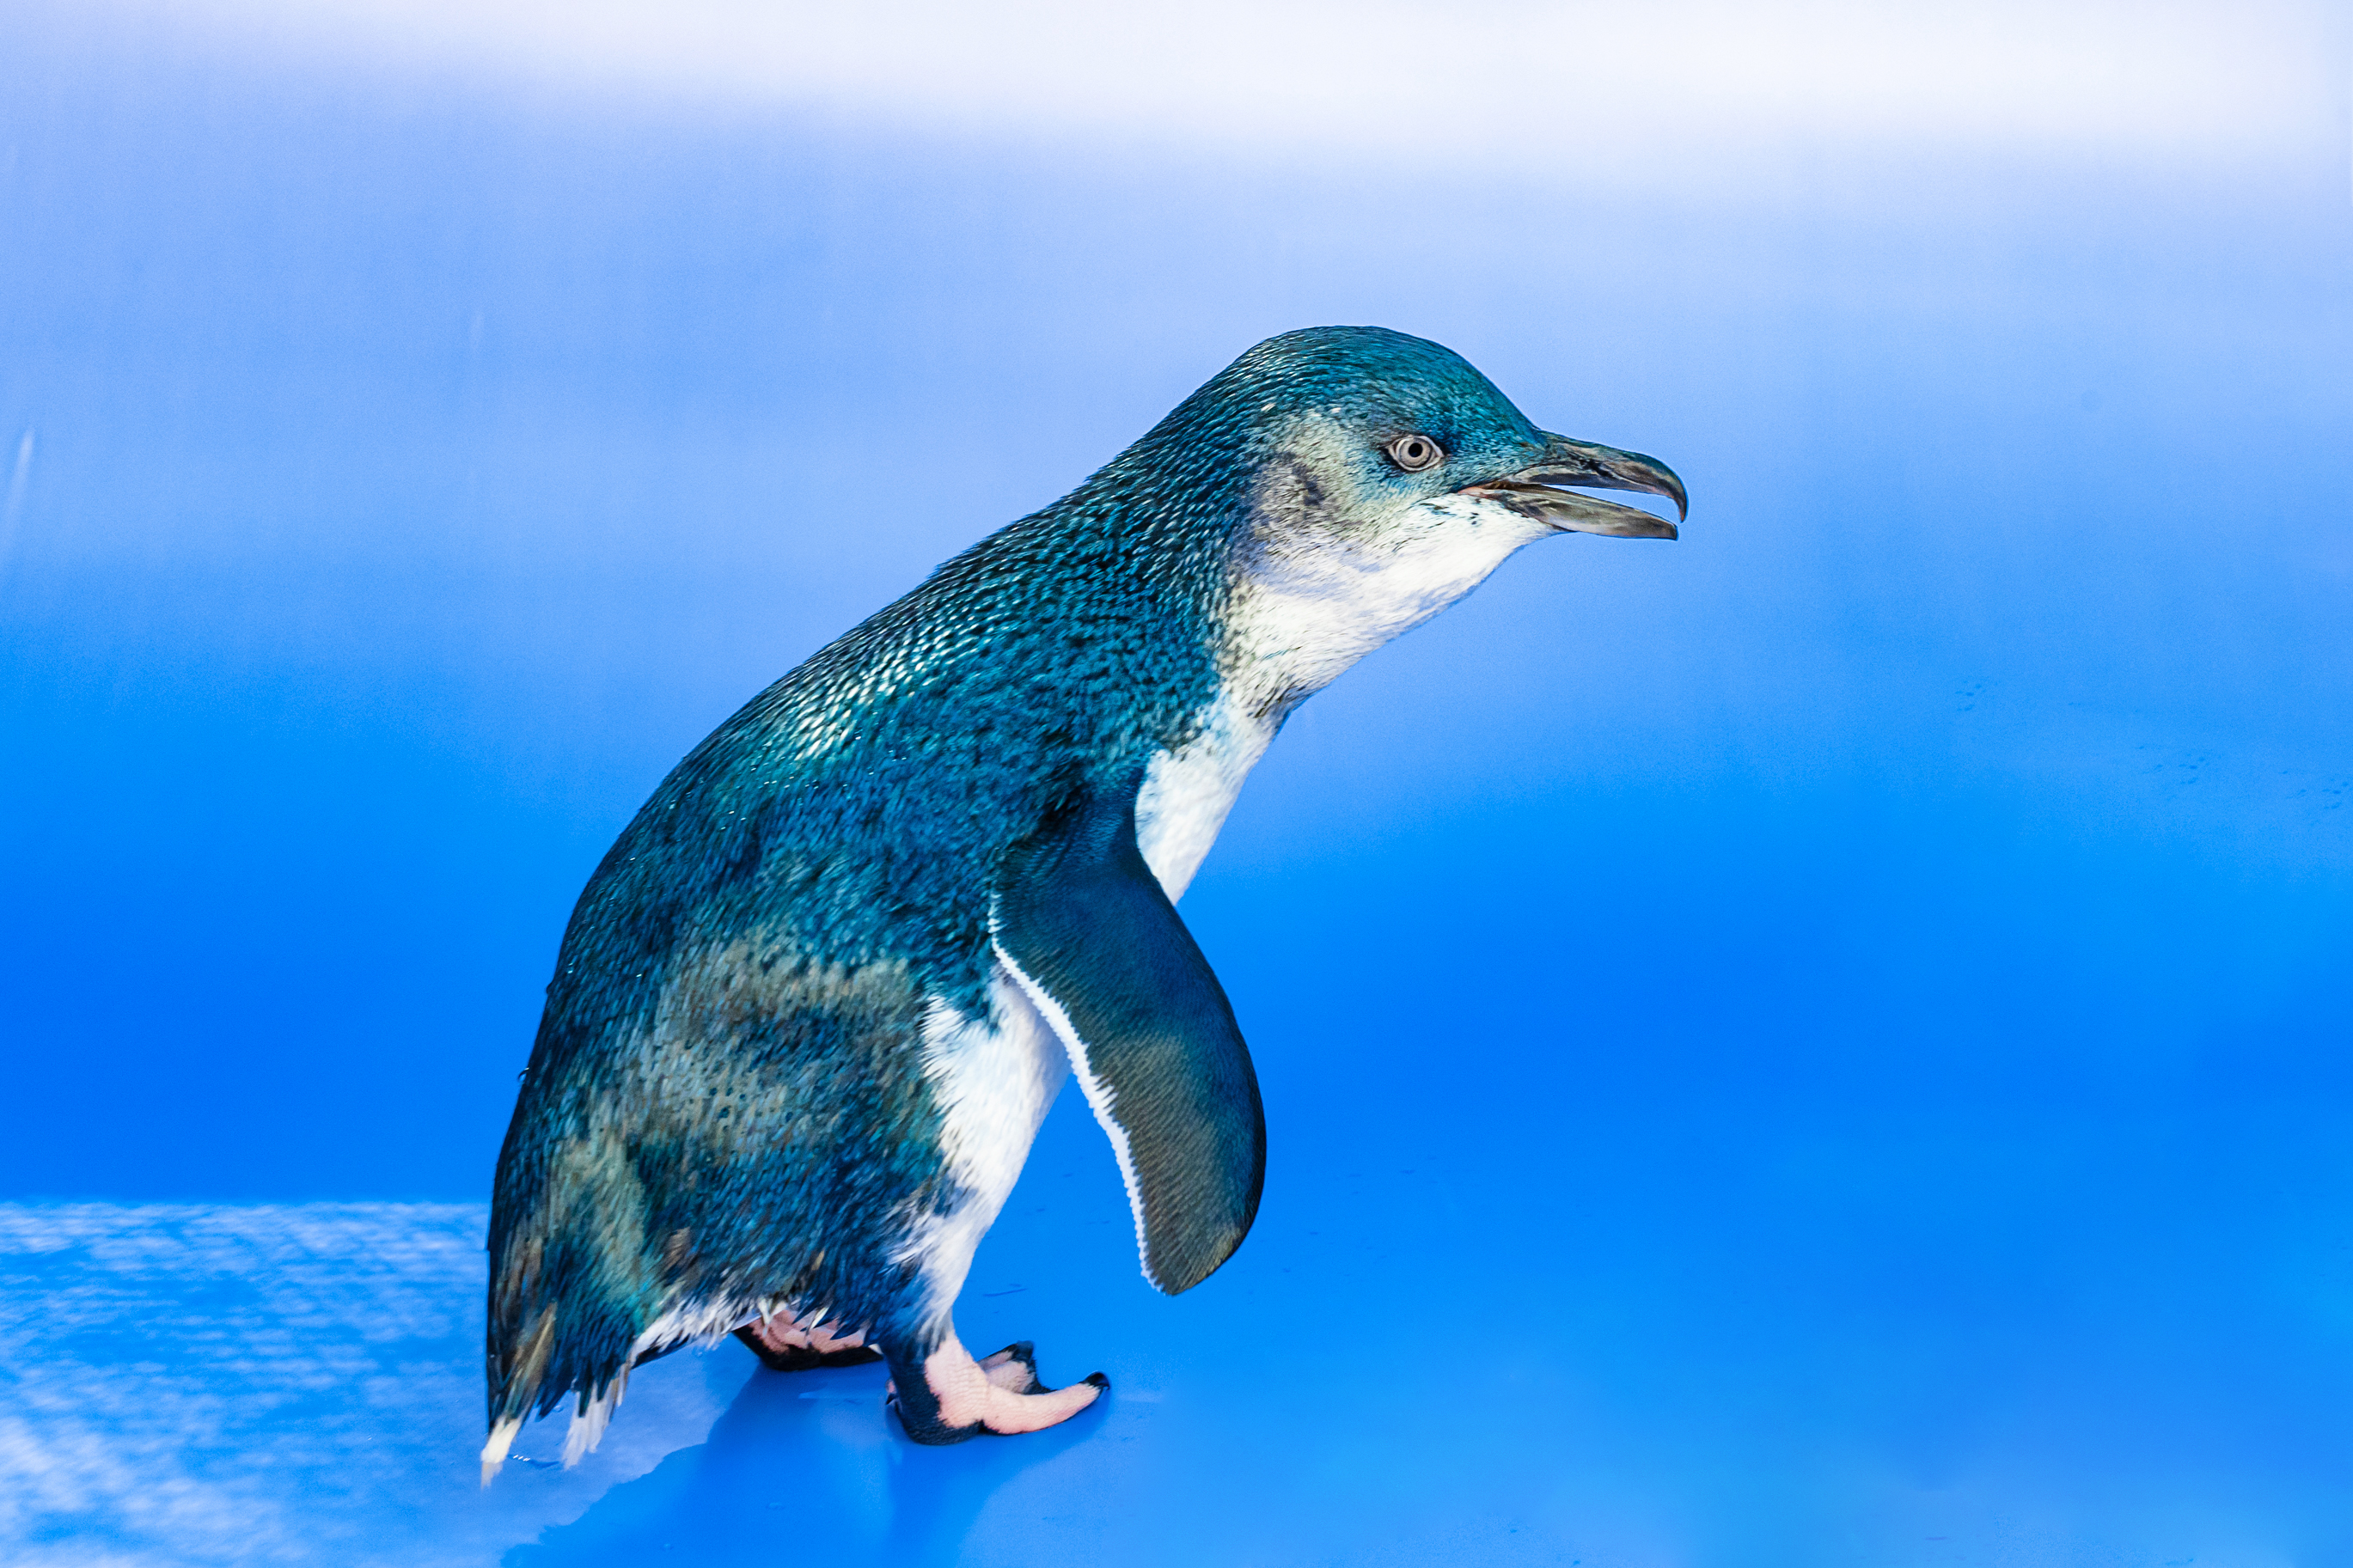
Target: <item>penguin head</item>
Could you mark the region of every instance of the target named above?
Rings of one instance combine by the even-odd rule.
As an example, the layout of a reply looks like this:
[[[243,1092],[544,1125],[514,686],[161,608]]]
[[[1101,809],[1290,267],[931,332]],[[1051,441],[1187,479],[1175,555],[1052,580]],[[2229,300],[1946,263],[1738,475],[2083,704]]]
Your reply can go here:
[[[1462,596],[1522,545],[1564,531],[1673,540],[1674,522],[1563,487],[1647,491],[1686,504],[1682,481],[1658,459],[1543,431],[1460,354],[1429,341],[1377,327],[1327,327],[1284,333],[1256,345],[1178,407],[1145,442],[1158,464],[1234,475],[1231,620],[1245,658],[1282,658],[1285,702],[1318,688],[1356,658]]]
[[[1464,502],[1504,505],[1558,531],[1672,539],[1677,527],[1650,513],[1562,490],[1562,486],[1648,491],[1686,505],[1683,487],[1672,470],[1653,458],[1544,432],[1470,363],[1439,343],[1379,327],[1326,327],[1283,333],[1252,347],[1170,417],[1198,427],[1221,426],[1243,448],[1258,489],[1291,487],[1336,527],[1360,526],[1431,502],[1459,512]]]

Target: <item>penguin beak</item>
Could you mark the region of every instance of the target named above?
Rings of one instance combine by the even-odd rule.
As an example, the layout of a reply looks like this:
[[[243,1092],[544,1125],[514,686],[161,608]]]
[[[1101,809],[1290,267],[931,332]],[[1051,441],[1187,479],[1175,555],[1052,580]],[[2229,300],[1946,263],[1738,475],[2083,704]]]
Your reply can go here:
[[[1673,500],[1680,519],[1687,515],[1687,495],[1681,480],[1665,464],[1647,456],[1546,433],[1546,447],[1539,461],[1506,478],[1467,488],[1468,492],[1498,500],[1560,530],[1621,537],[1676,540],[1678,526],[1645,510],[1552,487],[1562,486],[1649,492]]]

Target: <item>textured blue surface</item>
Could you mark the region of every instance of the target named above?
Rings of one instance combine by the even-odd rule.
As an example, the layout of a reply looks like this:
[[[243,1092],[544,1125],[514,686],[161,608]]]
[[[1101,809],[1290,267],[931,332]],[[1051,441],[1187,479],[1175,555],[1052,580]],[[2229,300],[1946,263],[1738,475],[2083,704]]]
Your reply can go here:
[[[0,285],[0,812],[9,1115],[0,1192],[138,1206],[10,1211],[0,1542],[35,1563],[625,1562],[814,1553],[901,1562],[2318,1564],[2353,1563],[2353,291],[2342,70],[2327,125],[2250,166],[1823,143],[1753,185],[1608,190],[1453,170],[1440,221],[1394,222],[1380,172],[922,136],[778,114],[701,118],[365,74],[308,76],[33,8],[11,40]],[[1271,1146],[1259,1227],[1228,1269],[1173,1301],[1138,1279],[1114,1168],[1082,1106],[1062,1103],[959,1311],[971,1344],[1035,1337],[1049,1382],[1104,1368],[1112,1405],[1050,1436],[919,1454],[891,1437],[860,1373],[785,1386],[733,1347],[651,1367],[592,1468],[470,1491],[480,1225],[480,1203],[564,915],[598,856],[667,767],[748,695],[985,531],[1059,494],[1250,341],[1288,326],[1375,320],[1457,346],[1542,425],[1660,454],[1691,484],[1692,522],[1676,545],[1548,544],[1304,708],[1253,781],[1183,910],[1230,993],[1261,1071]],[[206,1206],[404,1200],[356,1212]]]

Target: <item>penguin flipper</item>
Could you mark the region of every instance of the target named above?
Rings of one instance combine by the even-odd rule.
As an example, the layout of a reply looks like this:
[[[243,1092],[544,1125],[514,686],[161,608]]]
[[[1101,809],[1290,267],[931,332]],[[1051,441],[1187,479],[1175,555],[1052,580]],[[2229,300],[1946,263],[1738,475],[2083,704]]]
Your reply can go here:
[[[1255,1071],[1223,990],[1137,847],[1133,787],[1078,797],[1010,853],[999,888],[995,925],[997,952],[1067,1048],[1088,1100],[1119,1158],[1134,1216],[1145,1277],[1172,1295],[1200,1282],[1234,1251],[1251,1225],[1264,1180],[1264,1124]]]

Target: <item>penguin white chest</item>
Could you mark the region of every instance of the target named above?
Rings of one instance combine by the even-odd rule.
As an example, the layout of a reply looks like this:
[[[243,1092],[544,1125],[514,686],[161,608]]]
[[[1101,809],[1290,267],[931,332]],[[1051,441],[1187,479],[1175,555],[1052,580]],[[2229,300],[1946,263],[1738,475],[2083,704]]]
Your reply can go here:
[[[1225,689],[1203,712],[1196,739],[1177,750],[1160,752],[1149,763],[1135,802],[1138,850],[1172,902],[1180,899],[1221,828],[1250,771],[1266,751],[1277,725],[1252,715]]]
[[[1433,616],[1474,588],[1514,552],[1551,530],[1491,502],[1452,496],[1416,503],[1351,540],[1271,516],[1237,576],[1229,607],[1219,692],[1199,714],[1194,740],[1153,758],[1136,800],[1138,847],[1172,901],[1181,897],[1229,813],[1242,784],[1293,708],[1376,648]]]

